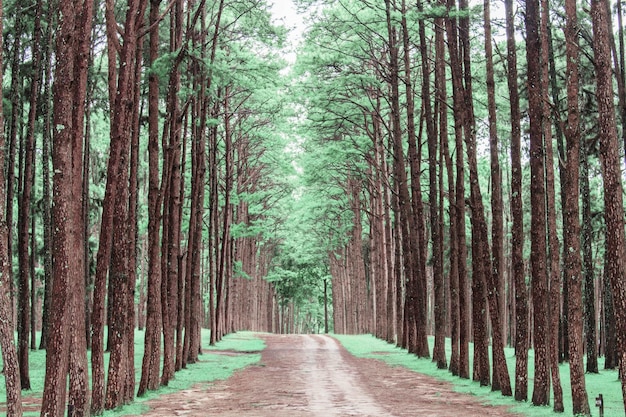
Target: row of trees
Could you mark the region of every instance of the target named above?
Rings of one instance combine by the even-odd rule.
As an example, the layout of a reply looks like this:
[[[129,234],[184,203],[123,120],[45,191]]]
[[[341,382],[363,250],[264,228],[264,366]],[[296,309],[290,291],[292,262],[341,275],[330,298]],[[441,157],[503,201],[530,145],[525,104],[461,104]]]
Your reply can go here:
[[[319,11],[299,56],[297,92],[306,102],[304,177],[309,200],[325,201],[311,224],[320,231],[319,245],[327,249],[333,284],[334,325],[337,332],[371,332],[422,357],[431,357],[426,336],[435,334],[433,361],[462,378],[472,378],[518,400],[547,406],[552,388],[554,410],[590,415],[584,372],[598,372],[598,355],[603,353],[608,370],[622,365],[624,330],[624,220],[622,166],[624,110],[624,51],[621,2],[609,9],[607,2],[593,1],[589,10],[574,1],[555,2],[529,0],[519,10],[512,1],[504,1],[503,19],[493,19],[489,0],[474,9],[465,1],[442,1],[428,4],[391,0],[380,2],[342,0]],[[563,404],[558,363],[569,361],[573,404]],[[516,348],[516,370],[508,370],[503,348],[508,342]],[[528,348],[535,348],[533,387],[529,394]],[[452,357],[445,357],[444,338],[451,337]],[[474,341],[473,370],[469,365],[469,341]]]
[[[4,35],[6,104],[0,146],[0,164],[5,167],[0,183],[1,341],[7,391],[7,414],[21,416],[21,391],[30,389],[29,350],[37,348],[36,330],[42,330],[39,348],[46,349],[46,372],[41,415],[94,415],[132,401],[135,396],[168,384],[178,370],[199,359],[201,326],[210,328],[211,344],[237,329],[272,331],[283,328],[288,320],[288,302],[276,297],[275,285],[264,279],[275,255],[278,225],[267,215],[290,190],[286,177],[289,164],[283,152],[287,139],[274,133],[279,128],[284,99],[279,72],[286,64],[278,56],[286,31],[271,22],[268,4],[262,1],[106,1],[100,7],[92,1],[47,2],[35,0],[5,2]],[[145,346],[140,381],[135,381],[134,342],[136,327],[145,331]],[[18,335],[17,348],[13,342],[15,321]],[[109,352],[109,365],[105,368],[104,353]]]
[[[626,326],[624,290],[624,228],[620,153],[626,110],[623,32],[613,33],[613,17],[621,28],[621,2],[613,10],[594,0],[587,15],[582,4],[528,0],[520,10],[506,0],[503,22],[492,18],[490,1],[473,10],[466,0],[408,4],[405,0],[302,2],[312,21],[288,80],[278,53],[286,30],[273,26],[265,1],[144,0],[106,1],[103,8],[83,0],[53,4],[35,0],[6,2],[2,45],[7,58],[0,162],[6,167],[0,180],[0,315],[17,321],[18,345],[13,342],[13,320],[0,321],[9,415],[21,415],[20,389],[29,389],[28,349],[36,348],[35,330],[41,327],[41,347],[48,351],[42,415],[62,415],[68,398],[73,415],[99,414],[169,382],[177,370],[199,359],[201,325],[211,329],[211,343],[233,330],[371,332],[422,357],[431,357],[427,335],[436,335],[432,359],[441,367],[523,401],[529,400],[528,349],[535,348],[532,404],[547,405],[553,390],[555,411],[564,411],[558,362],[569,360],[574,414],[590,415],[583,373],[598,371],[597,355],[605,354],[605,368],[621,367]],[[134,379],[134,327],[145,328],[145,351],[139,384]],[[516,347],[516,370],[508,370],[503,349],[508,342]],[[451,338],[452,356],[445,357],[445,338]],[[104,367],[104,350],[110,351],[109,368]],[[475,346],[471,370],[469,342]]]

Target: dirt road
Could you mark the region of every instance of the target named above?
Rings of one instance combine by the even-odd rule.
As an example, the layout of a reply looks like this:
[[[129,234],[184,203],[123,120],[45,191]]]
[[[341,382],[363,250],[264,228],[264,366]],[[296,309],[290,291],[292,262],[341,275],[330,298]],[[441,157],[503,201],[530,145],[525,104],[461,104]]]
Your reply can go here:
[[[505,409],[484,405],[474,397],[454,392],[449,384],[400,368],[393,368],[377,360],[354,358],[333,337],[318,335],[263,335],[268,347],[263,351],[261,362],[236,373],[232,378],[209,386],[199,387],[149,401],[151,409],[149,416],[187,416],[191,417],[218,416],[300,417],[309,416],[431,416],[496,417],[515,416]]]

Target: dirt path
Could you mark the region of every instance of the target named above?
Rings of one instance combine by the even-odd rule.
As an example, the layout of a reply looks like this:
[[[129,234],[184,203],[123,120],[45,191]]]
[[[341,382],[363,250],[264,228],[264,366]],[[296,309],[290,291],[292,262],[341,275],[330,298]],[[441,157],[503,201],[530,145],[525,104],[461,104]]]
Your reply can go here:
[[[507,417],[516,416],[504,409],[481,404],[475,397],[454,392],[449,384],[400,368],[393,368],[377,360],[354,358],[333,338],[320,335],[262,335],[268,347],[263,351],[260,363],[238,372],[230,379],[207,386],[199,387],[149,401],[151,409],[147,416],[186,416],[190,417],[219,416],[297,417],[302,416],[419,416],[458,417],[461,412],[463,417],[480,416]]]

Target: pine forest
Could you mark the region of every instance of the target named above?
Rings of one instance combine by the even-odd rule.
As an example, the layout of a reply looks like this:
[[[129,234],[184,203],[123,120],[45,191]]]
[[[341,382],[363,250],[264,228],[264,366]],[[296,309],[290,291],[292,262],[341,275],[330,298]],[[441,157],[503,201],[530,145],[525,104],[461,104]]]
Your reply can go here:
[[[31,388],[30,354],[46,350],[40,416],[96,416],[168,384],[178,371],[199,360],[203,333],[212,345],[233,332],[372,334],[464,379],[470,379],[512,398],[572,415],[592,416],[593,402],[584,376],[610,369],[619,381],[626,411],[626,242],[624,192],[626,165],[626,41],[622,0],[473,0],[292,0],[298,23],[275,15],[287,2],[267,0],[0,0],[2,99],[0,109],[0,329],[7,416],[22,416],[22,400]],[[144,349],[140,367],[133,362],[137,329]],[[562,383],[558,364],[568,363],[569,383]],[[515,366],[507,365],[505,348],[515,348]]]

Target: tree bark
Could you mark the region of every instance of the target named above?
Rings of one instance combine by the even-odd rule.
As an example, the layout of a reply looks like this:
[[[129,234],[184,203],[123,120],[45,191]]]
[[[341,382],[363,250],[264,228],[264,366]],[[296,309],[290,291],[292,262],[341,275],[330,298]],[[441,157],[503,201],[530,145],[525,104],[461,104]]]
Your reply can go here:
[[[553,388],[554,404],[553,408],[556,413],[564,410],[562,389],[559,370],[559,325],[561,313],[561,278],[559,248],[556,221],[555,186],[553,143],[549,89],[549,53],[550,43],[549,4],[548,0],[540,0],[541,12],[541,75],[540,79],[542,96],[543,128],[543,133],[545,152],[546,203],[547,228],[548,236],[548,260],[549,264],[548,271],[548,328],[547,332],[548,342],[548,356]]]
[[[528,325],[527,318],[528,314],[527,289],[525,277],[523,253],[524,243],[522,195],[521,139],[518,75],[517,70],[517,59],[515,35],[515,24],[513,18],[513,0],[505,0],[506,27],[507,37],[507,81],[509,92],[511,119],[511,198],[512,236],[511,249],[513,279],[515,290],[515,320],[516,326],[515,343],[516,359],[515,382],[515,400],[522,401],[527,401],[528,371]]]
[[[570,375],[574,415],[590,415],[584,375],[583,356],[582,285],[580,249],[579,198],[579,153],[581,136],[579,127],[578,88],[579,77],[578,72],[578,26],[576,0],[567,0],[565,4],[566,10],[566,25],[565,29],[567,61],[566,73],[567,77],[567,93],[568,115],[565,131],[567,151],[565,183],[563,185],[566,198],[564,202],[564,218],[563,237],[566,256],[564,260],[565,277],[568,287],[568,326]]]
[[[54,90],[54,147],[53,151],[54,189],[53,222],[56,226],[53,233],[54,267],[54,277],[51,307],[49,344],[46,357],[46,372],[41,415],[63,415],[65,408],[68,371],[70,378],[69,403],[76,416],[88,414],[87,385],[87,362],[84,323],[84,275],[82,251],[83,229],[82,200],[75,197],[82,195],[83,122],[88,68],[91,25],[93,13],[93,3],[88,1],[59,3],[59,31],[57,35],[56,58],[57,63]]]
[[[162,326],[161,303],[161,283],[162,277],[160,265],[159,249],[160,221],[162,198],[159,182],[159,78],[155,71],[151,71],[148,75],[148,157],[149,164],[148,185],[148,293],[146,327],[142,365],[142,373],[137,395],[142,396],[149,390],[156,390],[159,386],[159,377],[161,354],[161,336]],[[149,55],[149,62],[152,66],[158,58],[159,40],[159,12],[160,0],[151,0],[150,5],[149,20],[150,24]]]
[[[9,260],[10,254],[8,250],[9,232],[6,218],[7,196],[5,186],[5,177],[4,170],[0,169],[0,317],[4,318],[0,322],[0,345],[3,362],[6,397],[6,407],[7,417],[22,417],[22,408],[21,385],[17,352],[14,342],[14,334],[10,280],[11,274],[9,270],[10,266]],[[4,129],[0,129],[0,168],[6,165]],[[2,44],[3,35],[3,4],[0,0],[0,44]],[[0,100],[0,126],[4,126],[3,107],[2,102]],[[0,75],[3,75],[2,65],[4,51],[0,50]],[[0,96],[2,96],[2,85],[0,85]]]
[[[593,260],[593,229],[591,209],[591,193],[589,179],[589,154],[588,143],[583,143],[580,159],[581,163],[580,178],[580,190],[582,205],[582,231],[581,235],[582,245],[582,264],[584,280],[584,291],[583,295],[584,303],[584,332],[586,340],[585,344],[586,354],[586,373],[598,373],[598,351],[596,317],[596,297],[595,276]]]
[[[463,81],[461,55],[458,43],[458,26],[454,12],[456,8],[454,0],[447,0],[447,7],[449,16],[446,20],[446,29],[453,89],[454,128],[455,136],[455,152],[456,174],[455,192],[456,234],[458,284],[459,304],[459,362],[458,375],[462,378],[469,379],[469,342],[470,338],[469,329],[469,303],[467,269],[467,251],[465,205],[465,171],[463,151],[463,137],[464,121],[462,116],[463,110]]]
[[[591,12],[593,28],[593,47],[596,66],[596,92],[599,119],[598,124],[598,135],[600,142],[600,156],[604,185],[605,218],[606,228],[607,273],[612,283],[618,352],[623,399],[626,407],[626,351],[624,347],[626,342],[626,289],[624,265],[624,215],[621,176],[615,113],[613,98],[612,75],[610,60],[610,51],[607,10],[603,0],[591,0]]]
[[[540,24],[539,0],[528,0],[526,4],[526,12],[525,21],[527,37],[526,49],[528,70],[527,77],[529,96],[530,139],[531,191],[531,257],[533,312],[534,323],[535,375],[532,401],[533,405],[547,405],[549,401],[549,383],[548,340],[547,336],[548,328],[548,307],[547,303],[548,291],[548,278],[546,266],[546,215],[545,200],[546,196],[544,166],[545,156],[542,130],[541,69],[540,61],[541,43],[539,34]]]
[[[30,269],[31,259],[35,252],[29,253],[29,244],[30,236],[36,232],[29,229],[31,221],[31,202],[34,179],[35,127],[38,105],[40,79],[41,53],[41,28],[42,4],[41,0],[39,0],[36,7],[33,35],[33,59],[32,76],[30,88],[30,99],[26,139],[24,143],[24,159],[20,198],[19,197],[18,230],[19,296],[18,310],[19,314],[18,323],[18,331],[20,366],[22,389],[30,390],[29,367],[29,343],[31,327],[30,321],[33,316],[31,309],[35,306],[31,299],[31,290],[35,295],[35,289],[30,282],[32,278]]]

